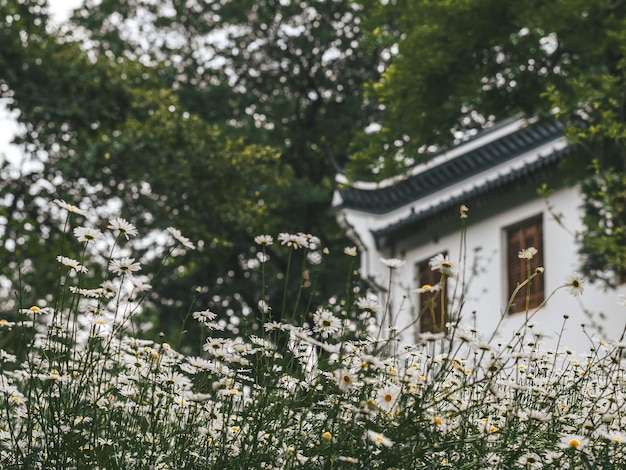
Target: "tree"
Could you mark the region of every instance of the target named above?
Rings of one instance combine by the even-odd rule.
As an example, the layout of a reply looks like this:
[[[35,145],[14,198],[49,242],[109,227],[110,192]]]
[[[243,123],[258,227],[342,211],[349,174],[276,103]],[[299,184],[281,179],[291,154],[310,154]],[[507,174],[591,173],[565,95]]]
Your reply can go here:
[[[209,123],[229,123],[229,131],[252,142],[271,146],[279,152],[281,166],[291,172],[288,189],[275,195],[282,202],[273,206],[271,212],[273,226],[283,231],[312,233],[321,237],[323,244],[333,251],[341,250],[347,242],[330,211],[336,165],[347,162],[350,142],[354,134],[368,123],[370,107],[362,98],[362,84],[377,74],[378,53],[375,49],[367,52],[360,48],[362,11],[359,2],[337,2],[332,0],[294,2],[282,0],[201,2],[124,0],[108,0],[96,6],[89,1],[74,15],[74,21],[89,30],[91,46],[102,55],[134,57],[148,64],[159,64],[159,77],[175,90],[182,105]],[[343,281],[346,265],[339,265],[327,276],[320,281],[320,297],[329,296]]]
[[[152,303],[161,325],[179,325],[191,302],[193,287],[215,283],[218,278],[238,267],[240,251],[251,244],[256,231],[276,230],[268,213],[285,199],[283,191],[290,177],[289,168],[280,165],[277,152],[268,146],[253,144],[217,125],[208,123],[183,107],[174,91],[162,87],[157,70],[129,59],[92,56],[77,43],[46,34],[44,14],[37,30],[29,34],[27,45],[18,41],[13,49],[7,47],[0,56],[5,72],[1,78],[12,108],[20,110],[20,120],[27,128],[22,142],[34,155],[47,152],[42,171],[11,178],[5,170],[1,193],[9,195],[1,212],[7,222],[3,230],[2,274],[27,294],[31,301],[46,297],[57,273],[55,257],[63,242],[55,215],[46,202],[58,197],[95,208],[107,201],[120,201],[124,214],[146,231],[163,229],[169,225],[176,225],[188,236],[202,243],[199,247],[202,254],[185,258],[184,271],[169,272],[169,291],[154,286],[159,295]],[[239,291],[251,295],[250,288],[240,284],[223,295],[230,298]],[[13,38],[25,31],[22,24],[13,22]],[[4,308],[14,311],[14,302],[9,298]],[[257,299],[245,297],[245,302],[254,304]],[[142,247],[146,255],[155,247]],[[38,10],[39,5],[32,4],[29,11]],[[25,20],[25,13],[14,13]]]
[[[340,166],[348,161],[349,143],[355,134],[369,123],[371,108],[362,98],[362,84],[377,75],[378,54],[376,48],[366,53],[360,46],[362,9],[359,2],[266,0],[260,1],[184,2],[173,0],[157,3],[140,0],[109,0],[95,5],[88,1],[73,19],[90,32],[92,44],[103,54],[128,55],[152,63],[162,63],[161,76],[178,92],[181,102],[209,122],[228,122],[238,132],[255,142],[267,144],[280,150],[282,162],[293,169],[291,203],[280,217],[291,219],[297,230],[317,233],[333,246],[345,243],[329,210],[336,168],[329,164],[329,154]]]
[[[249,12],[232,3],[206,4],[105,1],[97,8],[84,8],[74,17],[85,29],[51,30],[42,2],[31,1],[24,8],[40,12],[41,20],[27,45],[17,39],[1,53],[3,96],[9,96],[27,130],[22,142],[34,151],[47,153],[44,171],[31,179],[46,182],[43,193],[96,207],[105,200],[119,200],[125,216],[140,223],[145,230],[160,230],[173,224],[198,243],[202,253],[186,256],[183,270],[169,273],[168,287],[155,285],[161,297],[152,299],[154,316],[173,333],[195,292],[195,308],[213,308],[221,312],[255,312],[260,296],[251,267],[255,252],[249,251],[255,235],[283,231],[315,233],[334,251],[342,250],[346,242],[331,213],[330,204],[335,169],[329,164],[329,155],[344,162],[350,136],[367,118],[360,100],[360,84],[374,72],[355,48],[358,31],[358,9],[331,1],[318,5],[281,6],[273,2],[251,2]],[[57,234],[48,228],[53,222],[27,201],[31,185],[21,179],[3,182],[3,190],[17,195],[8,220],[20,221],[26,216],[37,221],[25,252],[32,253],[31,243],[46,249]],[[338,260],[308,293],[320,303],[344,289],[348,264]],[[209,45],[206,36],[220,29],[229,31],[239,50]],[[279,317],[282,286],[276,283],[267,295]],[[286,271],[287,258],[275,249],[270,258],[276,272]],[[25,23],[6,22],[7,35],[14,39],[23,34]],[[15,236],[25,225],[18,222],[6,237]],[[33,299],[45,292],[44,282],[31,293]],[[153,14],[154,21],[143,23],[144,11]],[[132,25],[139,25],[141,35],[129,32]],[[40,265],[55,265],[51,255]],[[7,258],[18,259],[17,253],[5,252]],[[174,32],[177,40],[170,43],[167,34]],[[337,40],[336,29],[347,37]],[[215,62],[218,51],[223,63]],[[221,20],[206,23],[208,17]]]
[[[379,79],[368,83],[368,94],[385,108],[378,133],[361,137],[360,150],[354,151],[351,175],[361,178],[375,169],[382,176],[395,174],[414,162],[430,158],[432,152],[453,144],[455,140],[499,120],[521,112],[531,116],[560,118],[566,123],[568,136],[581,150],[564,162],[572,182],[579,179],[592,169],[596,176],[584,182],[587,232],[581,235],[584,270],[590,277],[610,281],[612,274],[606,275],[607,267],[623,276],[625,272],[626,244],[621,228],[626,220],[623,201],[626,185],[624,174],[626,155],[623,143],[626,132],[624,60],[626,3],[606,0],[578,0],[503,2],[495,0],[461,0],[412,2],[408,0],[389,1],[387,5],[368,0],[363,3],[368,14],[365,22],[370,43],[383,45],[396,53]]]

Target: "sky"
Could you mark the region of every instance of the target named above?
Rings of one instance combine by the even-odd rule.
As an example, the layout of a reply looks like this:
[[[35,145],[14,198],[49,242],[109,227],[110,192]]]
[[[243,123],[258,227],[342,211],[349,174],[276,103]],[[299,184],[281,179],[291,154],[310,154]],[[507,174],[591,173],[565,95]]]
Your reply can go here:
[[[51,12],[57,20],[66,19],[69,15],[72,10],[77,7],[81,5],[83,0],[48,0]]]
[[[0,100],[0,162],[4,157],[17,166],[23,158],[21,148],[9,144],[19,130],[16,120],[16,116],[9,113],[3,100]],[[81,5],[83,0],[48,0],[50,11],[55,21],[62,21],[68,18],[72,9]]]

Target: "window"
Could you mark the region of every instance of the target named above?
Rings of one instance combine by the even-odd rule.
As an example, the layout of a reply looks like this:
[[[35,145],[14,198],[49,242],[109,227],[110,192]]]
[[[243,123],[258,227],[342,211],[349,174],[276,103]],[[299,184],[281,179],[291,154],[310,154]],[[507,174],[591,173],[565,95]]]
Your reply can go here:
[[[527,259],[520,259],[518,255],[520,251],[532,247],[536,248],[537,252],[530,261],[530,272],[533,273],[537,267],[543,267],[543,230],[542,217],[540,216],[525,221],[508,228],[506,232],[507,254],[508,286],[508,293],[507,302],[520,283],[528,279]],[[540,305],[544,298],[544,283],[543,276],[539,275],[532,280],[530,286],[530,294],[528,298],[528,308],[534,308]],[[528,289],[524,285],[513,300],[509,313],[521,312],[526,310]]]
[[[419,331],[423,333],[426,332],[441,332],[445,321],[442,317],[445,311],[446,305],[445,291],[442,298],[442,291],[436,290],[419,293]],[[430,258],[416,264],[416,283],[418,287],[431,286],[435,287],[440,284],[441,276],[441,272],[431,270],[429,264]]]

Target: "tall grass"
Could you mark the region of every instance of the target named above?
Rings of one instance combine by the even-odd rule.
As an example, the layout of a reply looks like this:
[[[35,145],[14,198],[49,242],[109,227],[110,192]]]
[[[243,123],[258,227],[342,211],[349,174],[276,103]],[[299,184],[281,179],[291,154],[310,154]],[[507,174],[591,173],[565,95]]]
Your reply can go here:
[[[307,311],[296,315],[288,304],[281,308],[293,321],[271,321],[265,316],[271,306],[261,305],[262,330],[227,336],[211,311],[192,312],[193,319],[202,323],[207,334],[203,357],[190,357],[161,342],[136,339],[134,329],[148,285],[137,276],[141,267],[121,246],[126,238],[137,234],[133,226],[118,218],[109,224],[110,256],[99,259],[104,278],[95,280],[86,269],[89,247],[108,235],[84,226],[73,232],[71,213],[75,208],[59,200],[59,205],[69,211],[66,228],[85,246],[81,260],[59,257],[59,280],[52,302],[27,304],[22,294],[19,321],[0,320],[0,335],[13,337],[14,350],[0,350],[0,467],[7,469],[37,468],[166,469],[347,469],[354,468],[437,469],[620,468],[626,465],[624,343],[596,343],[582,357],[565,350],[542,350],[528,323],[509,345],[493,345],[452,321],[435,333],[422,335],[420,344],[401,345],[395,327],[383,328],[382,318],[394,318],[375,298],[346,288],[346,300],[308,306]],[[276,249],[304,252],[311,262],[319,263],[319,239],[305,234],[279,234]],[[172,228],[172,250],[193,249],[193,244]],[[271,236],[258,237],[259,251],[275,241]],[[459,274],[449,270],[441,278],[447,283]],[[435,259],[433,269],[451,268]],[[354,256],[355,250],[349,247],[342,256]],[[303,282],[303,276],[291,276],[292,282]],[[390,261],[390,277],[397,261]],[[460,312],[448,312],[452,320]]]

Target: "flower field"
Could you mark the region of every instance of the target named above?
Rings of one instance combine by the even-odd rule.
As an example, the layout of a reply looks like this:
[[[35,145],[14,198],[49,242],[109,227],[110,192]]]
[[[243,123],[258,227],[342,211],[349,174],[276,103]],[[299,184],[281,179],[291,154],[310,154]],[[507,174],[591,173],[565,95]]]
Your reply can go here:
[[[403,345],[395,328],[382,327],[390,306],[363,292],[348,291],[344,300],[311,307],[309,312],[280,319],[270,318],[271,307],[261,300],[257,307],[261,329],[229,334],[213,311],[191,311],[191,319],[201,323],[207,335],[201,357],[184,354],[164,342],[137,338],[133,331],[150,281],[140,276],[142,265],[120,246],[125,240],[138,235],[134,225],[119,217],[107,221],[106,232],[93,227],[72,227],[72,216],[81,210],[60,200],[56,204],[68,214],[64,230],[85,246],[84,257],[90,256],[89,245],[114,240],[102,265],[103,279],[90,278],[86,259],[73,259],[59,253],[60,278],[51,302],[41,302],[21,294],[18,320],[0,320],[1,362],[0,466],[5,469],[39,468],[162,469],[443,469],[577,469],[620,468],[626,465],[625,342],[590,342],[586,353],[543,349],[529,322],[506,344],[490,343],[475,331],[460,328],[457,322],[448,322],[442,332],[423,334],[419,344]],[[309,263],[323,263],[326,254],[315,236],[300,234],[256,237],[259,254],[275,242],[279,249],[304,252]],[[164,258],[179,250],[194,250],[194,244],[175,229],[168,229],[172,249]],[[442,283],[454,280],[454,262],[443,257],[432,261],[431,268],[443,270]],[[576,275],[565,285],[574,295],[583,283]],[[390,281],[400,260],[389,260]],[[349,246],[341,256],[356,256],[356,250]],[[302,283],[302,277],[292,276],[291,282]],[[282,313],[291,310],[283,301]]]

